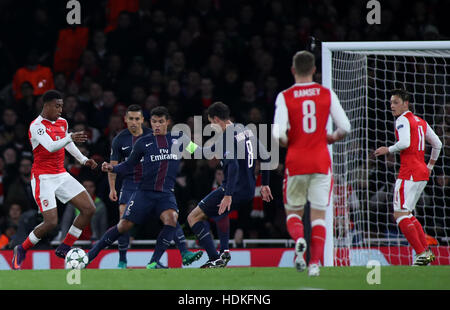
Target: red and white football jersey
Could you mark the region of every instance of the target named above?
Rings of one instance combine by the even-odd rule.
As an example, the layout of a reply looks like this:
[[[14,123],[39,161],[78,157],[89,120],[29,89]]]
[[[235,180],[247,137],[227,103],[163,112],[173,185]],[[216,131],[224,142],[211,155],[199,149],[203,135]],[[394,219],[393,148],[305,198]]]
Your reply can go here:
[[[401,161],[398,179],[418,181],[428,181],[429,177],[429,172],[424,158],[425,154],[425,142],[430,140],[430,137],[435,135],[433,131],[425,120],[415,115],[411,111],[407,111],[397,118],[395,125],[395,134],[398,141],[407,145],[409,139],[409,146],[400,150],[400,161]],[[389,150],[392,151],[392,146]]]
[[[57,174],[67,172],[64,166],[65,150],[64,146],[71,142],[66,135],[68,127],[67,121],[63,118],[59,118],[54,122],[46,119],[39,115],[30,125],[28,134],[33,151],[34,159],[32,167],[32,173],[35,177],[44,174]],[[51,143],[54,141],[57,141],[61,143]]]
[[[341,106],[338,98],[333,91],[316,83],[312,82],[310,83],[298,83],[280,93],[277,97],[274,124],[278,125],[279,131],[274,128],[273,132],[274,138],[288,138],[288,149],[285,164],[290,176],[296,175],[320,173],[321,174],[328,174],[331,166],[331,161],[329,151],[327,145],[327,124],[330,114],[337,126],[346,132],[350,132],[350,123],[344,111]]]

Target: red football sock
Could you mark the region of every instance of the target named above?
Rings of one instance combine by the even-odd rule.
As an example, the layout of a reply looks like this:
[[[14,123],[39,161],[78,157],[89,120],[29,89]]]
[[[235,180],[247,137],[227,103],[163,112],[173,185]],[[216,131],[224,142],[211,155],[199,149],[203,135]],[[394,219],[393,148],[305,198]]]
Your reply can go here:
[[[419,239],[426,250],[428,248],[428,244],[427,242],[425,233],[421,224],[414,215],[410,219],[413,224],[414,225],[418,235]]]
[[[72,246],[78,238],[74,236],[69,233],[68,233],[63,241],[63,243],[69,246]]]
[[[309,264],[318,264],[319,262],[323,262],[323,255],[326,236],[326,232],[325,223],[322,219],[319,223],[314,223],[315,221],[312,222],[311,236],[310,251],[310,259]]]
[[[34,233],[34,231],[33,230],[22,244],[22,248],[25,250],[27,250],[34,246],[34,245],[40,241],[40,240]]]
[[[286,224],[288,232],[291,237],[294,241],[296,241],[300,238],[304,238],[304,227],[300,216],[294,214],[287,216]]]
[[[72,225],[69,230],[63,242],[65,244],[71,247],[74,243],[78,239],[82,232],[82,230]]]
[[[27,250],[34,246],[34,245],[30,240],[28,236],[25,241],[22,244],[23,249],[26,250]]]
[[[404,218],[399,221],[401,222],[398,222],[399,227],[401,231],[404,235],[417,254],[424,252],[426,248],[425,248],[420,240],[415,226],[412,222],[409,217],[404,217]]]

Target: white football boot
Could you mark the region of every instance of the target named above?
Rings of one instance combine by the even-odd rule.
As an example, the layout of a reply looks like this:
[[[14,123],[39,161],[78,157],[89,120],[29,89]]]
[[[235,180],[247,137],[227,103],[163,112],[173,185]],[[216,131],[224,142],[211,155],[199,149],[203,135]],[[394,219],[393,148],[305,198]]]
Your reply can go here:
[[[306,252],[307,246],[306,242],[304,238],[300,238],[296,241],[295,248],[295,253],[296,255],[294,263],[297,270],[297,271],[301,272],[305,270],[307,266],[305,261],[304,258],[304,253]]]
[[[312,264],[308,266],[308,276],[319,276],[320,274],[320,269],[318,264]]]

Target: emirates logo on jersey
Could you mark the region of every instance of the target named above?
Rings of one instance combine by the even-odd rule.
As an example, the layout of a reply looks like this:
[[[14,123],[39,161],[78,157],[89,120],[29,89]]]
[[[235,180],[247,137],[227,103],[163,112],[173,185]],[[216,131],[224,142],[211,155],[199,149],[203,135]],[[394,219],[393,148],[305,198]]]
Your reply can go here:
[[[64,131],[65,131],[65,130],[64,126],[60,126],[61,130]]]

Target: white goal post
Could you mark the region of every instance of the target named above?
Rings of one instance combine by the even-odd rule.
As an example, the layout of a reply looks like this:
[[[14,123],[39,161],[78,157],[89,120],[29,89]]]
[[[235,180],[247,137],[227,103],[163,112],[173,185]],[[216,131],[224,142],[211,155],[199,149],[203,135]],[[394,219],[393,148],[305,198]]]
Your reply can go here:
[[[395,142],[394,129],[394,119],[389,108],[390,91],[395,88],[405,88],[411,95],[411,111],[426,120],[439,136],[443,144],[439,160],[424,192],[415,209],[415,215],[421,223],[441,264],[450,264],[450,202],[446,194],[450,185],[450,161],[450,41],[401,41],[381,42],[323,42],[321,46],[322,84],[336,92],[352,126],[351,135],[329,147],[333,163],[334,184],[333,189],[333,201],[326,214],[327,232],[324,256],[324,266],[365,265],[372,259],[380,260],[382,264],[411,264],[414,253],[392,219],[392,181],[398,173],[399,155],[383,158],[375,158],[371,155],[375,147],[391,145]],[[328,123],[328,130],[333,131],[331,117]],[[431,151],[427,145],[426,161]]]

